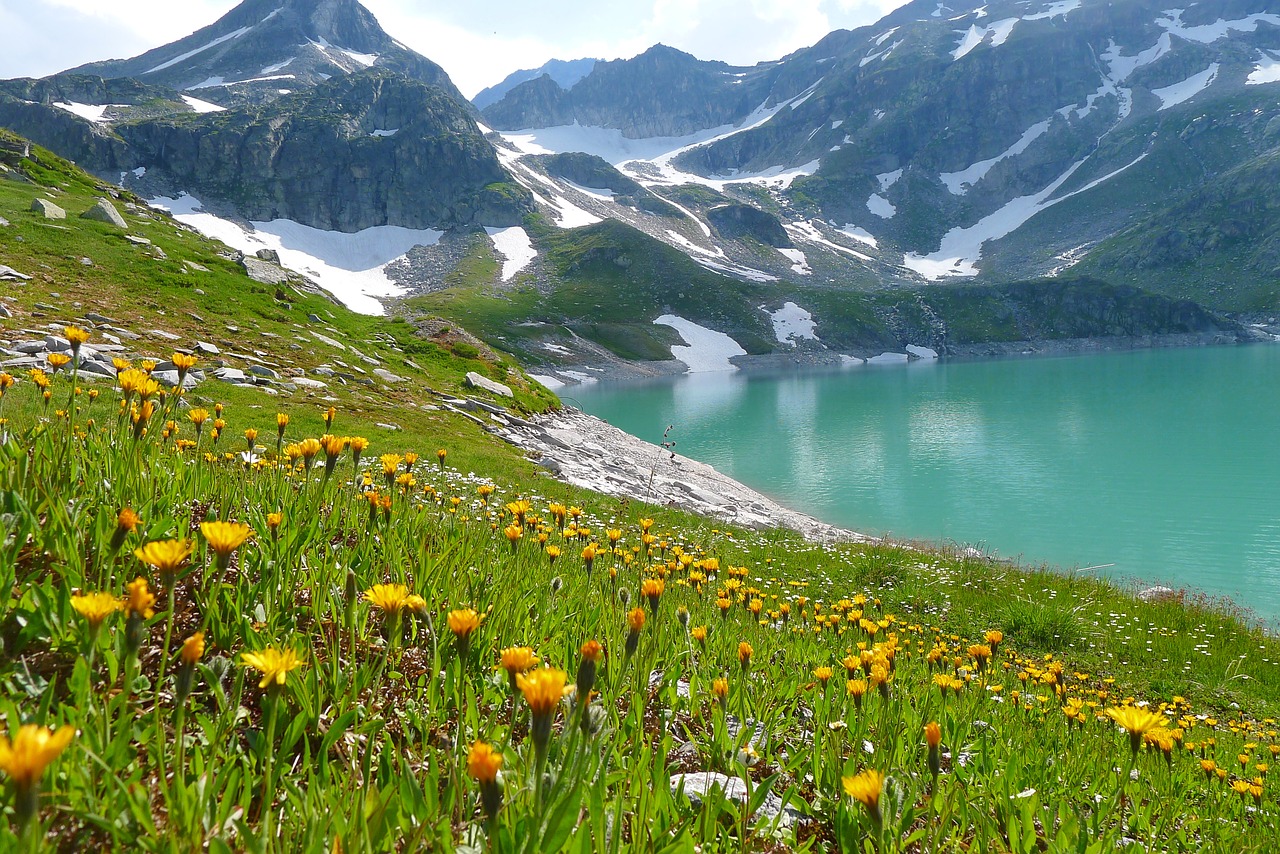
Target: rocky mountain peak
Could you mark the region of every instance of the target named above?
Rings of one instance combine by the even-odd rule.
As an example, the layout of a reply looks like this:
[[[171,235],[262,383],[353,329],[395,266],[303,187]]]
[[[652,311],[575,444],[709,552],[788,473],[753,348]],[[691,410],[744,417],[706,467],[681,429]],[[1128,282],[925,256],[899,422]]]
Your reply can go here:
[[[196,93],[200,98],[225,107],[266,102],[285,94],[309,88],[331,78],[373,67],[388,69],[441,88],[461,104],[466,102],[440,67],[387,35],[371,12],[355,0],[245,0],[215,22],[182,39],[130,59],[94,63],[74,70],[108,78],[133,77],[150,84]]]

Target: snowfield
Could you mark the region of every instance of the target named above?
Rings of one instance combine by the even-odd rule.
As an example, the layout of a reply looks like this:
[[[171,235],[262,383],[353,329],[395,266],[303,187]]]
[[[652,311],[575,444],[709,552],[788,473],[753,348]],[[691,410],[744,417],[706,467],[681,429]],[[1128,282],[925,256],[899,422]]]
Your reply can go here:
[[[779,309],[770,313],[776,340],[782,344],[789,344],[794,347],[799,340],[819,341],[816,332],[816,325],[810,312],[793,302],[787,302]],[[768,310],[763,305],[762,310]]]
[[[537,254],[526,231],[520,226],[504,228],[485,228],[496,249],[504,258],[501,276],[502,281],[508,281],[535,259]]]
[[[667,314],[654,319],[653,324],[673,327],[681,336],[688,346],[673,345],[671,349],[673,357],[687,366],[687,373],[730,371],[738,370],[729,359],[734,356],[747,355],[745,350],[730,336],[699,325],[676,315]]]
[[[252,231],[246,231],[236,223],[205,212],[199,198],[183,193],[177,198],[158,197],[149,201],[152,206],[169,211],[175,219],[246,254],[252,254],[263,248],[277,250],[283,266],[308,276],[354,311],[366,314],[384,314],[384,309],[377,297],[398,295],[403,291],[385,273],[383,268],[415,247],[435,245],[444,232],[430,229],[417,230],[395,226],[379,226],[352,233],[320,230],[284,218],[266,222],[251,222]]]

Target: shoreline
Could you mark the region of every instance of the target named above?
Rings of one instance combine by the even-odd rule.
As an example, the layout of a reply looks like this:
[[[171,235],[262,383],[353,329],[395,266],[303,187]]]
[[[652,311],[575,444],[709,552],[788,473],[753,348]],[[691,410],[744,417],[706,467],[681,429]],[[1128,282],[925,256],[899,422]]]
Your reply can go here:
[[[1162,335],[1058,339],[952,345],[938,351],[937,361],[961,361],[1133,351],[1155,349],[1246,345],[1272,343],[1277,339],[1269,334],[1259,331],[1255,334],[1205,333],[1181,333]],[[675,359],[655,361],[629,361],[614,357],[599,360],[596,364],[541,365],[524,368],[535,378],[553,372],[560,385],[550,390],[557,393],[597,382],[633,382],[689,375],[684,363]],[[732,357],[731,361],[737,371],[754,375],[808,369],[843,370],[885,366],[868,364],[865,360],[880,354],[854,355],[861,362],[848,362],[849,356],[836,351],[805,347],[791,351]],[[936,361],[900,353],[905,359],[896,365]]]
[[[569,484],[619,498],[628,498],[683,510],[758,531],[782,528],[794,531],[813,542],[875,542],[881,539],[832,525],[786,507],[704,463],[683,456],[643,440],[578,409],[566,405],[559,410],[522,419],[506,417],[485,426],[490,432],[526,452],[536,463]]]

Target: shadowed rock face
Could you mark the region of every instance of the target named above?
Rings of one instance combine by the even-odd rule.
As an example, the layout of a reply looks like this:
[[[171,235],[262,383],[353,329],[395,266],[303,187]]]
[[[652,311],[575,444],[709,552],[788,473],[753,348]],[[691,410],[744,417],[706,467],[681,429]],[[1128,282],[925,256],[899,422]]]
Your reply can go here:
[[[793,245],[777,217],[750,205],[737,203],[722,205],[706,211],[707,218],[719,234],[726,239],[738,239],[749,237],[769,246],[780,248],[788,248]]]
[[[118,130],[140,162],[148,163],[148,177],[164,182],[175,192],[183,190],[250,220],[286,218],[319,228],[348,231],[389,224],[418,228],[474,224],[517,225],[529,203],[526,191],[507,183],[508,177],[470,115],[443,91],[391,73],[372,70],[340,78],[263,108],[121,126]]]

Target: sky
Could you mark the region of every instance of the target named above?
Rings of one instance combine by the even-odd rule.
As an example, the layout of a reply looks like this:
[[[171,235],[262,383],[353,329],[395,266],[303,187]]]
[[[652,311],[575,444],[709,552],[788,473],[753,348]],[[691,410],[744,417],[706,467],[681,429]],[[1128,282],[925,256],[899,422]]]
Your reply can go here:
[[[363,0],[390,35],[442,65],[468,98],[515,70],[538,67],[549,59],[626,58],[660,42],[698,56],[743,65],[775,59],[816,42],[832,30],[868,25],[902,4],[905,0],[584,0],[485,0]],[[43,76],[92,61],[130,57],[188,35],[236,7],[236,0],[0,0],[0,33],[6,34],[0,56],[0,78]]]

